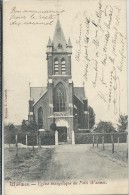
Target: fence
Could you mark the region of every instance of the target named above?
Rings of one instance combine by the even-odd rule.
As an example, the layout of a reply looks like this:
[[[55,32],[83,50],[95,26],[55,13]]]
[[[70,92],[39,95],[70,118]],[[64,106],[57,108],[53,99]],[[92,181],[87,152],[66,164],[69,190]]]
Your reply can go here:
[[[80,133],[72,131],[72,143],[70,144],[91,144],[92,146],[91,150],[92,149],[94,148],[94,151],[100,152],[100,150],[104,150],[104,154],[107,153],[114,154],[118,156],[118,158],[123,160],[123,159],[127,160],[128,156],[128,133],[86,133],[82,132]],[[27,146],[33,146],[33,152],[34,150],[34,146],[49,145],[58,145],[58,131],[54,132],[48,131],[44,131],[46,132],[41,132],[43,133],[39,135],[37,134],[21,134],[15,135],[17,134],[9,134],[5,136],[5,143],[10,145],[11,144],[16,144],[16,154],[18,157],[18,150],[19,146],[18,143],[21,143]]]
[[[92,144],[94,148],[95,146],[98,147],[99,147],[100,143],[102,145],[102,149],[105,150],[105,146],[109,148],[109,145],[107,146],[108,145],[106,144],[111,144],[112,147],[111,148],[112,153],[114,153],[115,149],[115,145],[116,143],[118,144],[123,143],[127,143],[127,149],[128,147],[128,134],[127,132],[121,133],[86,133],[82,132],[84,133],[75,133],[75,144]],[[128,156],[128,152],[127,150],[127,154]]]
[[[16,135],[17,137],[17,142],[22,144],[25,145],[27,144],[29,146],[36,145],[34,146],[39,145],[39,141],[41,145],[54,145],[55,143],[55,132],[48,131],[44,131],[46,132],[42,132],[39,136],[38,133],[33,134],[29,133],[28,134],[24,133],[10,134],[6,134],[4,139],[4,143],[7,144],[15,144],[16,142]]]
[[[103,142],[104,140],[104,143],[112,143],[112,138],[113,140],[113,142],[116,143],[125,143],[127,140],[127,135],[129,134],[125,133],[82,133],[78,132],[76,133],[75,134],[75,143],[78,144],[92,144],[93,142],[99,144]]]
[[[127,141],[128,133],[90,133],[79,132],[75,132],[74,135],[72,132],[72,143],[79,144],[93,144],[93,147],[96,143],[97,147],[98,147],[99,144],[112,143],[112,144],[117,143],[126,143]],[[26,138],[27,140],[27,144],[28,146],[35,145],[39,145],[39,141],[41,145],[55,145],[55,132],[51,131],[45,131],[38,134],[39,133],[34,134],[30,134],[20,133],[17,134],[17,142],[26,145]],[[9,134],[5,135],[5,144],[15,144],[16,142],[16,137],[15,139],[16,134]]]

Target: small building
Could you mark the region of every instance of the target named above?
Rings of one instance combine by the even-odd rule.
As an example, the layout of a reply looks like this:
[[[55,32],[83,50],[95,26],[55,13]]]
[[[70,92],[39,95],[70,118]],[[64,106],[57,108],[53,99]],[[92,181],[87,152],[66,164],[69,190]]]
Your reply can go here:
[[[55,29],[53,40],[49,39],[47,46],[47,61],[48,79],[46,87],[30,87],[29,113],[28,117],[28,121],[35,119],[38,124],[40,130],[41,129],[50,130],[51,124],[55,121],[57,128],[59,136],[59,141],[65,141],[71,144],[72,138],[72,130],[76,131],[78,128],[83,129],[89,129],[88,114],[89,116],[88,109],[88,101],[85,94],[84,86],[80,87],[75,87],[72,78],[71,66],[72,66],[71,60],[72,50],[72,45],[70,39],[66,41],[60,22],[58,17]]]

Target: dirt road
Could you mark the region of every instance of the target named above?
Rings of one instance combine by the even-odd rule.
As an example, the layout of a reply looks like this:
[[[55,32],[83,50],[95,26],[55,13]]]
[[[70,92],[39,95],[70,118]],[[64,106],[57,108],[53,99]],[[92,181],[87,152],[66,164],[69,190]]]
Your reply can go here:
[[[100,154],[98,149],[94,148],[90,145],[62,145],[58,146],[52,146],[47,148],[35,149],[34,155],[30,149],[19,149],[19,154],[18,161],[15,156],[16,152],[13,148],[10,152],[6,149],[5,155],[6,153],[5,164],[5,179],[8,180],[23,180],[21,181],[48,180],[93,180],[97,177],[97,180],[102,180],[104,181],[116,179],[126,179],[128,176],[127,166],[127,162],[123,162],[113,158],[109,155],[106,155],[106,152]]]
[[[127,167],[124,163],[117,160],[113,160],[113,159],[103,155],[99,155],[91,146],[87,145],[79,145],[71,146],[73,145],[66,146],[68,145],[63,145],[61,146],[56,148],[53,157],[51,161],[51,166],[48,179],[55,179],[53,180],[60,179],[75,179],[92,180],[96,178],[99,180],[106,180],[115,179],[120,178],[118,179],[123,179],[127,178],[128,173],[127,172]]]

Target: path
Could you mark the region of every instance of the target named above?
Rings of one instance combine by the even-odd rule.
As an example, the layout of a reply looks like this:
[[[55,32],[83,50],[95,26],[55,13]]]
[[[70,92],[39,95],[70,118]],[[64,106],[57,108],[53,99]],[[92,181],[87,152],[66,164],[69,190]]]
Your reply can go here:
[[[127,178],[127,165],[126,167],[122,166],[114,161],[112,161],[112,160],[99,155],[92,150],[90,149],[93,148],[89,145],[64,145],[56,147],[53,157],[51,161],[51,165],[50,170],[48,175],[48,179],[60,180],[63,179],[81,179],[85,180],[94,179],[96,178],[101,180],[105,179],[106,180],[115,179],[120,178],[118,179],[123,179]]]
[[[116,159],[112,159],[111,155],[106,156],[106,152],[100,153],[98,149],[94,148],[90,145],[61,145],[57,146],[52,146],[44,148],[39,149],[35,149],[35,153],[33,156],[32,150],[28,149],[19,149],[19,158],[17,163],[16,156],[16,148],[10,151],[6,149],[5,167],[6,171],[5,173],[7,179],[10,180],[34,181],[39,180],[70,180],[68,179],[75,180],[95,180],[93,179],[108,181],[106,180],[126,179],[128,175],[127,167],[127,163]]]

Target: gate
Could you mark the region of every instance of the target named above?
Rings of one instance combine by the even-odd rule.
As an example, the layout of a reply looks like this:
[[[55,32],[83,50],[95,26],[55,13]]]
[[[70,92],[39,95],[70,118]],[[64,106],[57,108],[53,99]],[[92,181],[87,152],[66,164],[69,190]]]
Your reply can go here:
[[[67,127],[57,127],[58,135],[58,141],[61,142],[67,142]]]

